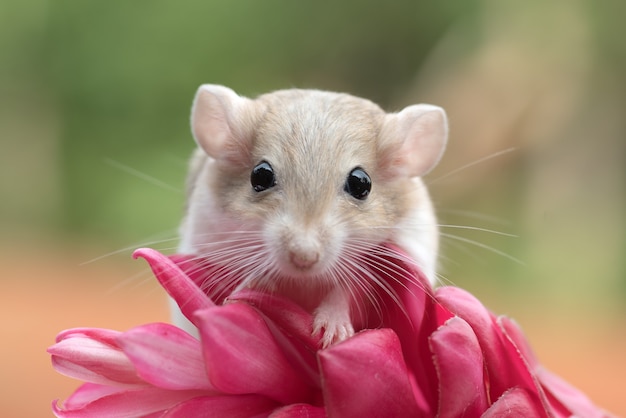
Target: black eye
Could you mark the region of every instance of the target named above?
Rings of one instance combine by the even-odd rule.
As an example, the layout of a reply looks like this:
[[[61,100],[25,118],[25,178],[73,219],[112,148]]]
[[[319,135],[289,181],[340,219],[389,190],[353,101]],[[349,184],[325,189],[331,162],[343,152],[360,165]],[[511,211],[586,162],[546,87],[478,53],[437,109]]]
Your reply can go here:
[[[270,164],[266,161],[262,161],[254,167],[251,173],[250,179],[253,189],[257,192],[261,192],[268,189],[276,185],[275,176],[273,170]]]
[[[366,199],[370,192],[372,185],[371,180],[368,174],[361,168],[357,167],[352,170],[349,174],[347,178],[343,189],[353,197],[359,200],[363,200]]]

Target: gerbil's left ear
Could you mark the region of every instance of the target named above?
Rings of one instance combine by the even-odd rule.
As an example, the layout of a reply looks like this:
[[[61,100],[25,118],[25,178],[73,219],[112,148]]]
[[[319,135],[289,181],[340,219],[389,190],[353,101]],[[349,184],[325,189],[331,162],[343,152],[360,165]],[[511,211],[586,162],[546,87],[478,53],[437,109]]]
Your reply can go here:
[[[446,113],[442,108],[432,105],[420,104],[406,107],[400,112],[386,116],[381,134],[381,160],[385,166],[385,169],[397,174],[401,173],[411,177],[422,176],[435,167],[443,154],[447,142],[448,128]]]

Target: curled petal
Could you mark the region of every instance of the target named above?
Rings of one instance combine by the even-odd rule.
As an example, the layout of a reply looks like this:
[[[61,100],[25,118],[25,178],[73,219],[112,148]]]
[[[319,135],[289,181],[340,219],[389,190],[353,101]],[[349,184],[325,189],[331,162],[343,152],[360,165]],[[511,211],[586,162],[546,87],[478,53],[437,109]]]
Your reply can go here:
[[[395,333],[389,329],[366,330],[340,343],[318,353],[323,382],[323,392],[328,415],[335,417],[368,417],[425,416],[424,412],[419,409],[413,394],[407,368],[403,358],[400,343]]]
[[[158,388],[148,387],[143,389],[133,390],[119,390],[81,405],[75,404],[73,408],[69,405],[60,406],[55,402],[53,406],[54,415],[60,418],[105,417],[110,418],[130,418],[143,416],[168,409],[182,402],[202,395],[202,391],[171,391]]]
[[[486,309],[474,296],[459,288],[449,286],[436,289],[437,300],[446,308],[466,321],[471,327],[479,343],[484,356],[487,375],[487,382],[490,389],[490,399],[497,399],[510,388],[518,386],[533,392],[537,390],[536,382],[516,349],[503,335],[493,314]]]
[[[228,270],[222,266],[214,265],[209,258],[180,254],[174,254],[167,257],[180,268],[216,305],[220,305],[224,304],[226,298],[234,292],[238,282],[235,278],[236,273]],[[225,276],[230,279],[226,281],[222,280]]]
[[[185,401],[167,411],[161,418],[221,418],[225,417],[232,418],[246,418],[260,416],[267,416],[273,409],[277,407],[277,403],[265,397],[257,395],[223,395],[221,396],[207,396],[199,397]]]
[[[59,333],[56,338],[56,342],[72,338],[81,337],[92,339],[112,347],[118,348],[117,339],[121,332],[107,329],[97,328],[88,328],[85,327],[81,328],[74,328],[65,330]]]
[[[148,262],[153,272],[160,283],[168,293],[176,302],[180,308],[182,313],[193,323],[194,313],[196,310],[208,308],[215,305],[207,296],[172,260],[160,253],[154,250],[146,248],[136,250],[133,254],[134,258],[142,257]]]
[[[540,401],[535,396],[524,389],[515,387],[506,391],[485,413],[481,415],[481,418],[505,418],[546,417],[546,413],[542,406]]]
[[[430,336],[430,344],[439,377],[439,409],[438,418],[452,418],[464,416],[471,417],[477,416],[488,408],[488,400],[485,385],[484,367],[483,358],[480,346],[470,326],[462,319],[454,316]]]
[[[136,368],[138,375],[144,380],[157,387],[174,390],[201,389],[210,391],[214,390],[206,374],[200,341],[179,328],[169,324],[155,323],[137,327],[122,334],[118,339],[120,346]]]
[[[109,338],[120,334],[96,329],[89,333],[82,329],[66,331],[58,338],[58,342],[46,350],[51,354],[52,364],[57,372],[70,377],[93,383],[129,386],[146,385],[136,373],[134,366],[122,351]],[[106,338],[97,338],[103,333]]]
[[[197,312],[195,320],[199,327],[209,378],[213,385],[224,393],[235,394],[257,393],[286,404],[306,401],[310,395],[311,389],[291,366],[270,332],[264,320],[255,309],[243,303],[232,303],[219,307],[211,308]]]

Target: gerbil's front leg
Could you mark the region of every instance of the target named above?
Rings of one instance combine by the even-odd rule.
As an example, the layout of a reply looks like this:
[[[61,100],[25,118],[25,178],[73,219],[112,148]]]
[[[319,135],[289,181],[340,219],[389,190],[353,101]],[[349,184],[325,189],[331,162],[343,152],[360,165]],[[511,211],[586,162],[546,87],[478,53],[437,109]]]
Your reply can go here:
[[[334,343],[342,341],[354,335],[354,330],[350,316],[350,300],[348,295],[340,288],[336,288],[327,294],[314,313],[313,328],[314,336],[323,330],[323,335],[321,341],[322,347],[325,348]]]

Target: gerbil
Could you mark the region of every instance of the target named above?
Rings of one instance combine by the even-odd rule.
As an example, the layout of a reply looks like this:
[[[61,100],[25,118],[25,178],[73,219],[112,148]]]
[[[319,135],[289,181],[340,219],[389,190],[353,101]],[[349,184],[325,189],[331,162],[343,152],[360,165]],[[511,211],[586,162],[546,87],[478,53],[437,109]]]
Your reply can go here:
[[[446,113],[439,107],[428,105],[412,105],[397,113],[387,113],[370,101],[345,94],[313,90],[283,90],[248,99],[223,86],[203,85],[198,90],[193,105],[191,119],[192,131],[198,147],[192,159],[188,182],[188,195],[186,215],[181,227],[180,253],[206,256],[236,273],[236,288],[254,287],[285,294],[314,314],[314,332],[323,331],[323,347],[353,335],[354,293],[377,285],[351,283],[348,276],[358,268],[359,259],[385,242],[392,242],[408,253],[433,283],[438,247],[438,230],[431,200],[420,177],[434,167],[442,155],[447,139]]]

